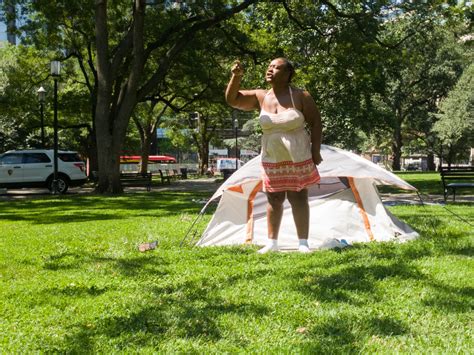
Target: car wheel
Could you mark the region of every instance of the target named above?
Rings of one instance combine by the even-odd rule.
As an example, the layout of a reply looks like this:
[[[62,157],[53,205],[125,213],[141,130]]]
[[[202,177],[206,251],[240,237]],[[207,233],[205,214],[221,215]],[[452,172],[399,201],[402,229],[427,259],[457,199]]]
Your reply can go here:
[[[67,192],[68,188],[69,187],[67,178],[64,176],[58,176],[57,180],[57,191],[59,194],[63,194]],[[50,179],[49,183],[48,184],[48,189],[51,191],[53,191],[53,179]]]

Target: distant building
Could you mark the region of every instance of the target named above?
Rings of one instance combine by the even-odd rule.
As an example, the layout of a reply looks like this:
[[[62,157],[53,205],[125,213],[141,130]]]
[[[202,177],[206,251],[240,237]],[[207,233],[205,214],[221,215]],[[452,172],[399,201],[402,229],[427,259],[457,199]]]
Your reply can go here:
[[[15,6],[8,6],[6,10],[10,14],[11,19],[7,22],[0,21],[0,46],[3,46],[7,42],[15,46],[17,41],[15,32],[17,27],[16,22],[17,17],[16,10]],[[4,0],[0,0],[0,8],[3,10]],[[1,12],[2,17],[6,17],[4,11]]]

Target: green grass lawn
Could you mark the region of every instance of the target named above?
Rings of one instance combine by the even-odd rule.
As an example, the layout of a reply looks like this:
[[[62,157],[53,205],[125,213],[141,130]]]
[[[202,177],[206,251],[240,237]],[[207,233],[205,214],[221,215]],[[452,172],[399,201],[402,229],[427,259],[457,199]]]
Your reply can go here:
[[[398,176],[408,182],[413,186],[417,188],[422,194],[435,195],[443,195],[443,185],[441,181],[440,174],[436,172],[395,172],[397,176]],[[383,186],[378,189],[382,192],[399,192],[404,190],[394,188],[390,186]],[[467,192],[467,190],[460,190],[456,193],[459,194],[462,192]]]
[[[109,197],[97,196],[76,196],[0,202],[0,353],[58,352],[62,353],[165,352],[207,353],[218,352],[381,353],[470,353],[474,349],[473,324],[474,289],[473,228],[440,206],[396,206],[389,209],[421,233],[421,239],[404,244],[386,243],[361,244],[342,251],[323,251],[310,254],[284,253],[258,255],[253,247],[211,248],[178,247],[180,242],[195,216],[202,206],[199,201],[209,195],[190,193],[152,192]],[[449,205],[451,211],[473,224],[474,212],[472,205]],[[159,240],[157,250],[139,254],[136,247],[140,242]],[[206,216],[197,228],[202,231],[210,216]]]

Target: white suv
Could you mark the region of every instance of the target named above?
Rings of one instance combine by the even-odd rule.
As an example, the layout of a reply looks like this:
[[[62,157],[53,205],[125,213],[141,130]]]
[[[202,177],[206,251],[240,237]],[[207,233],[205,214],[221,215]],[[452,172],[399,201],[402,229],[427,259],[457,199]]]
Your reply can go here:
[[[16,150],[6,152],[0,156],[0,188],[46,187],[52,191],[53,174],[54,172],[53,154],[53,150]],[[57,184],[59,193],[65,193],[69,186],[79,186],[85,183],[87,179],[85,172],[85,165],[77,153],[72,151],[58,151],[58,167]]]

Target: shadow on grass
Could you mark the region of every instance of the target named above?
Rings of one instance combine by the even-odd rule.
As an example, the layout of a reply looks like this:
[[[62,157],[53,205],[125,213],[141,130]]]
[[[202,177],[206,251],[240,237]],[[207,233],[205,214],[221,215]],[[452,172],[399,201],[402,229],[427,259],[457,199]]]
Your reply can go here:
[[[168,285],[163,287],[157,286],[151,287],[151,291],[154,296],[147,304],[131,305],[132,311],[123,316],[111,316],[98,318],[92,322],[73,325],[70,329],[63,348],[70,352],[93,352],[95,347],[95,339],[107,337],[115,350],[137,349],[150,347],[156,350],[164,339],[183,339],[188,340],[192,338],[207,342],[217,342],[225,337],[218,320],[227,315],[241,315],[247,317],[261,317],[272,311],[269,307],[246,301],[233,302],[221,297],[215,291],[221,284],[236,282],[234,275],[231,280],[227,278],[215,280],[189,280],[180,284]]]
[[[23,221],[41,224],[67,223],[121,219],[137,216],[155,216],[159,214],[162,217],[184,213],[198,213],[203,205],[192,200],[207,198],[209,194],[201,193],[177,192],[151,192],[113,196],[86,196],[82,195],[70,196],[63,196],[56,199],[46,199],[24,200],[2,202],[3,206],[0,216],[3,220]]]
[[[471,312],[474,307],[474,287],[452,287],[438,282],[434,282],[429,285],[433,288],[433,292],[425,299],[421,302],[427,307],[436,308],[441,311],[449,313],[466,313]]]
[[[170,263],[155,255],[147,255],[143,254],[138,256],[118,257],[105,257],[84,252],[74,252],[76,253],[67,252],[51,255],[46,257],[43,264],[43,268],[47,270],[57,271],[74,270],[72,269],[83,270],[95,266],[102,265],[123,275],[129,277],[134,277],[140,274],[167,275],[166,268]]]
[[[319,269],[303,271],[297,274],[288,275],[290,284],[295,278],[301,281],[293,284],[297,291],[309,296],[319,302],[330,304],[346,303],[361,310],[374,303],[384,303],[385,285],[396,283],[403,287],[428,290],[423,296],[414,300],[414,304],[406,307],[415,307],[414,311],[420,313],[425,308],[436,309],[436,313],[470,313],[474,304],[474,288],[462,285],[451,285],[449,281],[440,280],[429,272],[422,271],[413,261],[438,256],[464,255],[473,251],[461,243],[451,243],[449,248],[445,248],[445,240],[432,240],[427,238],[402,245],[382,243],[369,252],[365,249],[373,247],[358,245],[341,253],[336,267],[332,258],[332,264],[318,263]],[[412,331],[407,324],[389,315],[378,317],[369,316],[365,318],[356,317],[352,311],[347,313],[344,309],[331,319],[317,324],[309,333],[313,338],[310,343],[305,345],[305,349],[318,352],[353,351],[358,341],[364,342],[364,337],[371,337],[402,335]],[[322,274],[320,269],[334,268],[335,272]],[[388,284],[383,283],[384,279],[394,280]],[[453,236],[455,241],[461,236]],[[400,296],[403,303],[404,296]],[[360,330],[354,332],[355,327]]]
[[[369,245],[356,245],[350,249],[334,252],[339,255],[336,263],[334,258],[314,260],[314,266],[296,274],[292,273],[287,275],[289,283],[298,291],[312,298],[317,302],[332,304],[348,303],[351,307],[360,307],[361,311],[373,303],[383,304],[387,285],[399,284],[401,288],[429,290],[420,297],[414,299],[413,304],[406,307],[414,307],[414,312],[422,313],[424,309],[443,314],[470,313],[474,305],[474,288],[461,283],[457,280],[451,280],[438,272],[426,271],[418,266],[420,260],[422,264],[431,258],[448,258],[439,265],[447,268],[451,257],[473,257],[473,247],[466,234],[467,225],[459,222],[453,227],[452,216],[448,211],[440,210],[435,213],[418,206],[415,213],[406,212],[397,214],[402,219],[422,234],[421,239],[401,245],[392,243],[381,243]],[[353,352],[358,342],[365,342],[364,338],[405,334],[412,331],[406,323],[389,315],[380,318],[368,317],[362,320],[343,308],[331,319],[317,324],[309,333],[311,340],[305,344],[305,350],[313,352]],[[405,296],[400,295],[400,306]],[[354,332],[354,327],[360,331]],[[295,283],[294,279],[301,280]]]
[[[321,302],[345,302],[357,305],[370,299],[378,301],[383,297],[380,293],[378,286],[378,282],[387,278],[410,279],[423,279],[424,275],[406,264],[395,261],[388,265],[378,265],[374,263],[367,265],[355,266],[348,264],[344,264],[344,268],[338,272],[322,276],[318,272],[312,273],[305,273],[300,275],[306,282],[297,289],[302,292],[310,295]],[[360,301],[361,294],[364,295],[364,301]]]
[[[361,340],[359,335],[363,336],[370,333],[372,337],[382,337],[403,335],[410,332],[409,326],[402,321],[385,316],[379,317],[367,316],[362,324],[359,317],[343,314],[340,315],[333,316],[319,323],[308,331],[307,336],[309,342],[304,345],[304,352],[327,354],[342,353],[356,353],[361,352],[357,345]],[[355,333],[354,329],[359,329]]]
[[[88,286],[82,285],[69,284],[64,287],[54,287],[47,289],[44,293],[50,296],[58,296],[77,297],[81,298],[85,297],[90,296],[94,297],[99,296],[107,292],[112,288],[108,287],[105,287],[93,285]]]

